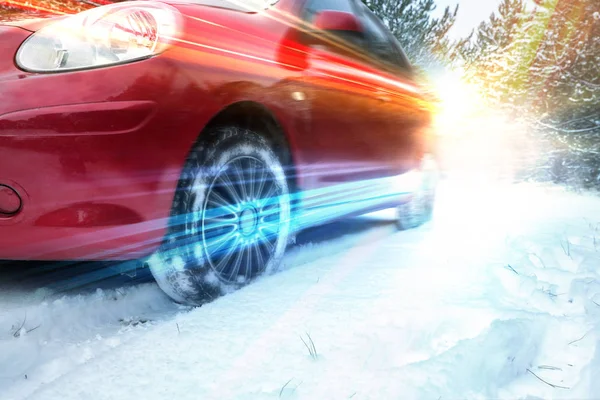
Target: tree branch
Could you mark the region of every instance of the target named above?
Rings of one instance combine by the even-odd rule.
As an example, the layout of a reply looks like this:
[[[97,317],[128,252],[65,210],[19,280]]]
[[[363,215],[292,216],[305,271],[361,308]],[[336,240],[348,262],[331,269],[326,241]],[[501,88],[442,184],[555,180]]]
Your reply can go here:
[[[539,380],[544,383],[554,388],[566,389],[568,390],[571,388],[567,387],[561,386],[550,383],[541,378],[529,369],[526,370],[533,375]]]

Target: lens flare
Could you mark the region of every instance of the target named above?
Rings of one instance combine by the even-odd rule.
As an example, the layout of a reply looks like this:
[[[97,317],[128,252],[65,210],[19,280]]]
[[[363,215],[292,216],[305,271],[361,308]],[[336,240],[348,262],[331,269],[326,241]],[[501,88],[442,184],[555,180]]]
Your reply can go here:
[[[437,77],[434,82],[439,101],[435,119],[435,128],[440,145],[441,163],[446,172],[482,180],[513,181],[526,166],[532,163],[536,149],[528,134],[526,123],[501,110],[487,105],[477,87],[463,81],[461,72],[453,72]]]

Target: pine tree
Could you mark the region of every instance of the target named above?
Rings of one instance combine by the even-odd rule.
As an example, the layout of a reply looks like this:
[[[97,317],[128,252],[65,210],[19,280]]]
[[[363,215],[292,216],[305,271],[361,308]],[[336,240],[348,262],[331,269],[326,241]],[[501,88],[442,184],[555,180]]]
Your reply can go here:
[[[468,39],[461,43],[459,53],[464,63],[468,79],[480,87],[489,100],[502,104],[507,103],[516,97],[516,92],[523,88],[513,82],[518,80],[517,68],[523,63],[522,58],[524,54],[519,54],[523,46],[528,46],[529,39],[525,39],[523,33],[526,22],[525,5],[524,0],[503,0],[499,6],[497,13],[492,14],[488,21],[482,22],[474,33]]]
[[[551,173],[555,180],[568,182],[587,187],[600,187],[600,2],[592,0],[547,0],[541,6],[543,12],[551,13],[542,41],[531,66],[533,86],[530,110],[535,113],[538,131],[553,143],[554,150]]]
[[[489,101],[496,107],[507,107],[517,116],[528,118],[532,123],[532,131],[549,145],[545,166],[555,181],[573,183],[587,187],[600,184],[600,2],[596,0],[540,0],[536,8],[528,11],[521,0],[503,0],[497,13],[479,27],[471,41],[464,43],[460,52],[468,71],[469,79],[483,87]]]

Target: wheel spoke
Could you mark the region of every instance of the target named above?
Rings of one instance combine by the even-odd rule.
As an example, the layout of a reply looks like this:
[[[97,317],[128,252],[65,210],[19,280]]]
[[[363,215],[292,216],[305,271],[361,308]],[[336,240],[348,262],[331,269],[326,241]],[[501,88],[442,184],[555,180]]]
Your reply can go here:
[[[261,165],[259,169],[260,171],[260,176],[258,179],[258,183],[259,185],[255,193],[257,199],[260,199],[265,185],[266,180],[266,176],[265,169],[263,165]]]
[[[273,221],[269,222],[265,221],[263,223],[262,221],[259,230],[262,231],[264,230],[274,234],[278,233],[280,228],[280,224],[279,221]]]
[[[229,228],[233,231],[237,230],[237,219],[235,214],[229,213],[223,214],[220,209],[211,209],[204,212],[203,222],[202,226],[205,232],[209,232],[222,229]],[[232,217],[226,217],[223,215],[232,215]]]
[[[243,254],[243,250],[239,244],[237,247],[236,245],[237,252],[235,252],[235,259],[233,263],[233,267],[231,272],[229,275],[230,281],[235,281],[236,276],[239,274],[240,267],[242,263]]]
[[[227,218],[220,216],[209,217],[205,216],[205,221],[209,221],[217,224],[213,227],[223,227],[232,225],[237,226],[236,219],[232,218]]]
[[[239,206],[243,201],[241,197],[234,184],[229,177],[227,173],[220,175],[218,179],[222,182],[224,183],[223,188],[228,191],[234,203],[239,207]]]
[[[213,224],[209,225],[205,223],[203,230],[203,234],[206,240],[210,241],[209,246],[210,246],[212,242],[217,243],[221,240],[227,240],[228,237],[232,237],[237,234],[239,234],[237,225],[232,224],[222,225]]]
[[[207,202],[215,205],[219,208],[224,208],[228,210],[233,214],[240,210],[238,209],[240,208],[236,209],[234,205],[233,205],[228,201],[224,198],[215,190],[217,188],[213,188],[213,189],[209,194],[208,200]]]
[[[268,236],[266,235],[259,229],[259,235],[260,239],[259,243],[265,246],[268,252],[270,255],[273,251],[275,246],[272,244]]]
[[[246,181],[244,177],[244,169],[243,164],[241,158],[232,163],[232,168],[234,169],[237,180],[238,187],[240,190],[241,197],[244,201],[248,201],[248,195],[246,189]]]
[[[254,190],[255,188],[255,175],[256,161],[252,159],[248,161],[249,166],[248,170],[249,176],[248,182],[249,186],[249,194],[250,200],[255,200],[256,196],[256,194]]]
[[[227,201],[221,194],[219,194],[217,190],[218,188],[213,186],[208,194],[207,201],[208,203],[212,203],[214,205],[218,207],[226,207],[230,206],[231,202]]]
[[[231,224],[235,224],[237,217],[237,213],[233,212],[233,211],[226,207],[214,207],[216,208],[211,208],[204,211],[204,221],[216,222],[227,225]]]
[[[227,267],[228,263],[231,258],[236,252],[236,250],[240,241],[240,237],[237,237],[234,243],[228,248],[226,253],[224,257],[220,260],[219,261],[215,267],[218,273],[222,273],[225,268]]]
[[[260,249],[261,249],[260,243],[256,242],[252,247],[254,253],[255,253],[256,258],[256,263],[257,269],[262,269],[266,266],[265,263],[262,253]]]
[[[207,246],[210,253],[214,255],[214,254],[218,253],[221,248],[227,243],[236,237],[236,242],[239,241],[239,235],[234,229],[233,231],[222,235],[216,235],[212,237],[208,238]]]
[[[267,207],[272,206],[274,205],[270,202],[273,200],[273,195],[277,194],[278,190],[277,186],[275,184],[271,183],[270,187],[265,196],[261,198],[260,205],[261,209],[265,209]]]
[[[266,223],[279,222],[280,209],[279,204],[268,204],[262,208],[260,215],[260,219],[261,223]]]
[[[246,281],[248,281],[253,278],[252,277],[252,267],[253,263],[252,256],[251,252],[254,247],[254,245],[250,245],[252,246],[246,246],[244,250],[245,262],[246,260],[245,267],[245,277]]]

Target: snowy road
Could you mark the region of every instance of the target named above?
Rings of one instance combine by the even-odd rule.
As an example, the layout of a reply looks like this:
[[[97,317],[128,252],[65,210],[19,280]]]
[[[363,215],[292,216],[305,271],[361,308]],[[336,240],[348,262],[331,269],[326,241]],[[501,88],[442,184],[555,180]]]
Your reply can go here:
[[[600,398],[600,284],[600,198],[565,193],[559,189],[524,186],[484,186],[454,182],[443,187],[434,223],[410,232],[395,232],[389,211],[345,221],[303,233],[287,255],[281,272],[198,309],[175,306],[151,283],[59,296],[40,288],[4,288],[0,296],[0,399],[301,399],[321,399]]]

